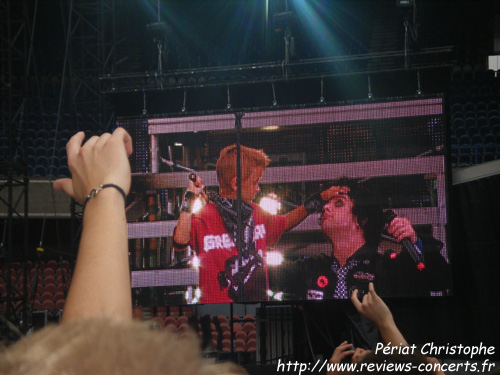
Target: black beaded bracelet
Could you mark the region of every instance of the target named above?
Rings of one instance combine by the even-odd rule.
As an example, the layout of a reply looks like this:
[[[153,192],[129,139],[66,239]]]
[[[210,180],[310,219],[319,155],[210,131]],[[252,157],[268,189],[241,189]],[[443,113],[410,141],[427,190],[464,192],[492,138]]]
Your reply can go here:
[[[126,195],[124,191],[120,186],[113,184],[103,184],[105,185],[101,185],[96,189],[92,189],[89,194],[86,198],[83,204],[83,210],[85,210],[86,205],[89,200],[97,196],[97,195],[102,189],[111,187],[114,188],[120,192],[124,199],[124,203],[126,204]]]

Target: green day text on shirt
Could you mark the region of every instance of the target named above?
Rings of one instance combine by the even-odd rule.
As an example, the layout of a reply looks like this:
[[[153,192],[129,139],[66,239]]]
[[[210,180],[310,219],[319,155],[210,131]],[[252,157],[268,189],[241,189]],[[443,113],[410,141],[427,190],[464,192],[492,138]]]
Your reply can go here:
[[[236,246],[235,245],[231,237],[228,233],[224,233],[220,235],[206,235],[203,240],[203,248],[205,252],[217,249],[225,249],[229,251]],[[253,237],[253,241],[256,241],[265,238],[266,234],[265,224],[260,224],[255,226],[254,231]]]

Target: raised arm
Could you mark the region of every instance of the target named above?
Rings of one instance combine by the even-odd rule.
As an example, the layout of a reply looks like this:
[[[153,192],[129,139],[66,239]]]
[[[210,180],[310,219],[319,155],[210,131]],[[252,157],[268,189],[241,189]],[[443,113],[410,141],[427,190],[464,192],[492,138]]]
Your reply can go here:
[[[100,189],[93,198],[87,199],[83,217],[83,227],[77,260],[62,318],[63,322],[73,319],[103,316],[131,319],[132,311],[128,254],[128,244],[124,197],[118,188],[112,187]],[[73,136],[67,144],[68,165],[73,178],[60,179],[54,182],[54,188],[67,194],[82,205],[93,189],[98,190],[101,185],[113,184],[122,189],[125,194],[129,193],[131,182],[131,173],[128,157],[132,152],[131,136],[123,128],[118,128],[112,135],[108,133],[92,137],[82,146],[85,134],[80,132]]]
[[[398,345],[408,346],[407,342],[397,327],[392,314],[388,307],[375,291],[373,283],[369,283],[369,292],[363,296],[362,302],[359,301],[357,288],[352,294],[351,300],[358,312],[375,323],[377,326],[382,336],[384,342],[393,346],[400,346]]]
[[[199,194],[206,201],[208,201],[204,188],[203,181],[198,175],[195,181],[189,180],[187,189],[184,195],[180,213],[176,227],[175,227],[173,239],[176,244],[182,246],[187,246],[190,241],[192,207]]]

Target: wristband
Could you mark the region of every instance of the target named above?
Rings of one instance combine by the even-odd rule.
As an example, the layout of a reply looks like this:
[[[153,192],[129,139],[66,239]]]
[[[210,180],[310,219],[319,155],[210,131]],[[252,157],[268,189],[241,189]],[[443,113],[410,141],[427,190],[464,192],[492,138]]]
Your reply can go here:
[[[186,212],[191,213],[192,207],[193,207],[196,196],[193,192],[189,191],[186,191],[184,195],[182,203],[180,208],[181,212]]]
[[[114,188],[120,192],[124,199],[124,203],[126,204],[126,195],[123,189],[117,185],[113,184],[103,184],[105,185],[101,185],[96,189],[92,189],[88,195],[87,196],[83,204],[83,210],[85,210],[86,205],[89,200],[95,198],[99,192],[103,189],[108,188]]]
[[[323,207],[327,202],[322,199],[320,194],[321,193],[317,192],[307,198],[304,203],[304,209],[305,207],[307,213],[309,214],[317,212],[321,212],[321,211]]]

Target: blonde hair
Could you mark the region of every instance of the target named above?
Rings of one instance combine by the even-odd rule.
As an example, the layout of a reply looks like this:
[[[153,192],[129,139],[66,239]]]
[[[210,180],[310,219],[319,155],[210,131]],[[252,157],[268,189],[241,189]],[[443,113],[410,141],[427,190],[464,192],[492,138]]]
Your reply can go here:
[[[220,153],[216,166],[216,169],[219,186],[221,190],[227,190],[231,188],[230,184],[232,179],[237,176],[237,148],[236,144],[233,144],[224,148]],[[253,170],[260,167],[264,170],[271,161],[267,154],[261,149],[256,149],[244,146],[241,146],[241,164],[242,182],[249,178]]]
[[[167,331],[154,330],[143,323],[105,318],[95,318],[73,321],[57,326],[50,326],[29,337],[23,339],[0,354],[0,374],[19,375],[46,375],[53,374],[76,375],[92,374],[99,375],[128,374],[173,375],[204,374],[208,375],[225,374],[247,374],[244,369],[233,363],[209,364],[202,359],[198,342],[193,334],[183,338]]]

